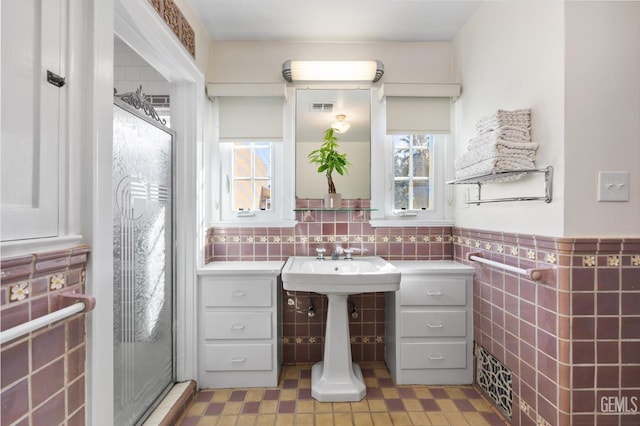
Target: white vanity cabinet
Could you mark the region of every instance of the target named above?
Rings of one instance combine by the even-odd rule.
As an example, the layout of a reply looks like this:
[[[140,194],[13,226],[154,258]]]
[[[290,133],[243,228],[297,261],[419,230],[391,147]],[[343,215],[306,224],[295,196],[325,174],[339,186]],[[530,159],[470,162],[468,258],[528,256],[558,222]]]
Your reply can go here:
[[[395,384],[471,384],[473,380],[472,346],[473,340],[472,280],[474,271],[472,267],[451,261],[395,261],[390,262],[401,271],[400,289],[396,292],[387,292],[385,301],[386,333],[385,360]]]
[[[277,386],[282,362],[281,342],[282,338],[280,312],[281,289],[280,272],[284,262],[213,262],[199,270],[199,319],[198,335],[199,371],[198,384],[202,388],[255,387],[268,387]]]

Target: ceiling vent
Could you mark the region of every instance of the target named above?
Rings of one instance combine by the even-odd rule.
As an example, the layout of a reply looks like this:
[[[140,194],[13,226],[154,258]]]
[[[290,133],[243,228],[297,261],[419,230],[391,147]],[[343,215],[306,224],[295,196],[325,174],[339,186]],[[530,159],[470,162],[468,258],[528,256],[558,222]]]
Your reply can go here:
[[[315,102],[311,104],[310,112],[315,112],[330,113],[333,112],[334,103],[329,103]]]

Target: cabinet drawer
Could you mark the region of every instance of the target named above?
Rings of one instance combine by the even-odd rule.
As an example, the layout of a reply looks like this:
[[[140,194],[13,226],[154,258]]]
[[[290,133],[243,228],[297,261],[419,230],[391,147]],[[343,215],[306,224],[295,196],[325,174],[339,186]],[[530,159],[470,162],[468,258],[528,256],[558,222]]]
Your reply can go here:
[[[272,316],[271,312],[206,312],[204,320],[204,335],[205,339],[270,339],[272,336]]]
[[[219,344],[205,345],[205,354],[204,367],[206,371],[264,371],[273,369],[272,358],[272,344],[239,344],[235,345]]]
[[[446,343],[405,343],[401,345],[401,368],[408,369],[466,368],[467,348],[466,342],[448,342]]]
[[[272,306],[272,289],[275,284],[273,280],[269,279],[251,279],[253,280],[223,281],[219,282],[212,280],[203,280],[203,284],[202,293],[204,306],[209,307],[245,307],[249,306],[260,307],[268,307]]]
[[[455,306],[462,306],[466,305],[466,294],[467,280],[460,278],[439,278],[435,280],[430,280],[410,277],[400,282],[400,303],[404,306],[418,306],[422,305],[431,306],[440,306],[444,305]]]
[[[401,337],[462,337],[466,336],[466,311],[431,311],[427,312],[421,311],[405,311],[401,313]]]

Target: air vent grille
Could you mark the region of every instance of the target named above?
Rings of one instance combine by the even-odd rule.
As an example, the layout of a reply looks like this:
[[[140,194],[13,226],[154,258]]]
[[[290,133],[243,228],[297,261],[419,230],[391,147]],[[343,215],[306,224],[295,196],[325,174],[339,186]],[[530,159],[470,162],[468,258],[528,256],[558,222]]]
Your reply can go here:
[[[329,113],[333,112],[333,108],[334,104],[333,103],[315,102],[311,104],[310,112],[318,112]]]

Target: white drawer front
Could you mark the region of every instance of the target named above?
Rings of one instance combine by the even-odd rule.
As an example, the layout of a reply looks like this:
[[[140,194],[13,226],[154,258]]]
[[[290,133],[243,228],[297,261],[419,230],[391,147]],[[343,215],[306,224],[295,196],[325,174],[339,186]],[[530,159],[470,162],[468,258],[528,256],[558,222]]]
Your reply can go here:
[[[466,305],[466,292],[467,280],[459,278],[438,278],[432,281],[424,279],[409,277],[400,282],[400,301],[402,306],[419,306],[423,305],[430,306],[442,306],[446,305],[451,306],[462,306]]]
[[[204,320],[204,335],[205,339],[270,339],[272,336],[272,316],[271,312],[206,312]]]
[[[466,336],[466,311],[432,311],[428,312],[418,311],[405,311],[401,313],[401,337],[462,337]]]
[[[216,344],[205,345],[205,355],[204,366],[206,371],[264,371],[273,369],[272,358],[272,344],[240,344],[236,345]]]
[[[273,280],[269,279],[251,279],[253,280],[224,281],[218,282],[210,280],[203,280],[202,294],[204,299],[204,306],[209,307],[229,307],[227,306],[240,307],[254,306],[267,307],[272,306],[272,288],[274,284]]]
[[[401,367],[407,369],[466,368],[467,348],[466,342],[448,342],[446,343],[403,343],[401,346]]]

